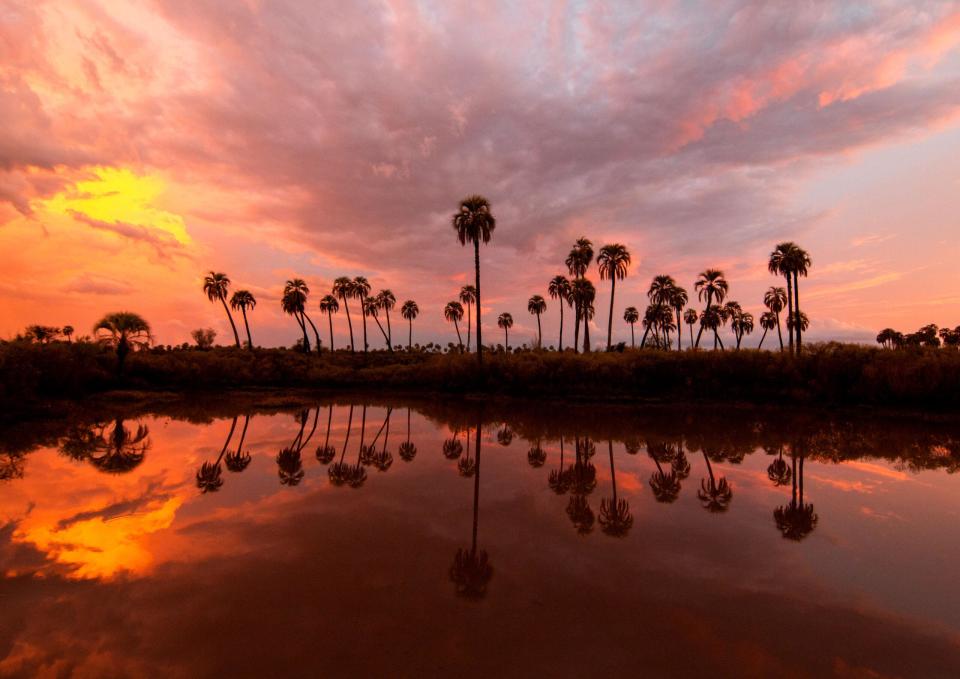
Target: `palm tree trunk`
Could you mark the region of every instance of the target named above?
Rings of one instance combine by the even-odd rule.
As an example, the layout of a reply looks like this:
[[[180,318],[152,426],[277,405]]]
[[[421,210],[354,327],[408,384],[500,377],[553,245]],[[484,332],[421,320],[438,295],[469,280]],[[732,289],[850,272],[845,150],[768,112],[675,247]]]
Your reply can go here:
[[[408,351],[412,351],[412,316],[409,320],[408,318],[409,323],[408,346]]]
[[[350,339],[351,352],[355,352],[354,337],[352,327],[352,323],[346,296],[345,295],[341,297],[344,303],[344,308],[347,316]]]
[[[614,459],[613,455],[612,440],[608,439],[608,446],[610,462],[612,487],[613,503],[614,510],[616,509],[617,501],[617,493],[615,475]]]
[[[722,351],[725,351],[724,345],[722,341],[722,339],[719,335],[716,329],[714,329],[715,341],[719,342],[719,346]]]
[[[611,275],[611,296],[608,323],[608,327],[607,350],[610,351],[612,347],[612,321],[614,309],[615,284],[616,280],[616,274]]]
[[[557,299],[559,303],[560,309],[560,327],[559,334],[558,351],[561,352],[563,351],[562,341],[563,335],[563,327],[564,313],[563,311],[564,299],[562,295],[558,295]]]
[[[471,547],[472,555],[476,553],[478,529],[479,509],[480,471],[480,461],[481,443],[480,424],[479,421],[476,430],[475,476],[474,491],[473,515],[472,538]]]
[[[631,330],[631,349],[635,348],[635,325],[632,321],[630,324]]]
[[[225,297],[220,297],[220,300],[228,317],[235,338],[236,345],[239,349],[241,346],[237,329],[229,309],[227,305]]]
[[[642,336],[640,348],[643,349],[645,346],[645,342],[648,335],[650,329],[650,325],[647,325],[645,328],[643,336]]]
[[[481,305],[480,282],[480,269],[479,246],[479,240],[474,240],[475,252],[476,296],[476,302],[478,310],[477,319],[477,344],[478,364],[482,366],[482,356],[483,350],[481,328]]]
[[[392,337],[392,330],[390,318],[389,313],[389,308],[384,307],[387,323],[388,347],[389,351],[393,352]]]
[[[579,333],[580,323],[580,306],[579,301],[575,301],[574,307],[575,309],[575,328],[574,339],[573,344],[575,353],[579,353],[579,339],[580,331]]]
[[[781,329],[781,325],[780,321],[779,312],[776,312],[777,326],[780,348],[781,353],[783,352],[784,348]]]
[[[682,335],[681,326],[682,328],[681,319],[681,310],[680,306],[675,308],[676,312],[677,326],[676,326],[678,334],[678,351],[682,351],[682,345],[681,341],[682,339]]]
[[[231,426],[227,437],[216,461],[215,464],[219,465],[221,461],[225,454],[234,433],[237,422],[237,416],[234,416],[232,420]],[[244,426],[244,433],[246,429]]]
[[[365,354],[368,352],[367,323],[366,303],[365,305],[366,295],[361,295],[360,299],[361,301],[361,308],[363,327],[363,338],[364,346],[363,350]]]
[[[382,325],[379,321],[378,317],[374,316],[375,321],[383,336],[385,341],[387,344],[388,348],[390,348],[389,339],[387,332],[384,329]]]
[[[248,339],[248,347],[251,351],[253,348],[252,341],[247,317],[246,315],[245,306],[241,306],[241,310]]]
[[[304,316],[309,323],[314,333],[316,341],[317,349],[318,353],[321,353],[321,341],[316,327],[309,316],[304,311],[303,313]]]
[[[472,304],[468,302],[467,304],[468,322],[468,334],[466,346],[466,351],[468,352],[470,351],[471,335],[471,315],[472,317],[471,310]]]
[[[329,439],[331,431],[332,420],[333,404],[328,405],[328,421],[327,425],[325,438],[324,443],[324,450],[328,447],[329,443]]]
[[[704,327],[702,323],[698,332],[694,348],[699,348],[699,344]],[[712,293],[708,288],[707,303],[705,311],[708,311],[711,305],[712,299]]]
[[[542,333],[540,313],[538,311],[537,315],[538,329],[538,348],[542,348]]]
[[[793,308],[793,300],[791,280],[789,271],[785,275],[786,279],[788,314],[788,319],[789,319],[794,319]],[[788,320],[788,330],[790,354],[792,354],[794,350],[794,333],[791,324]]]
[[[309,353],[310,349],[309,339],[306,330],[306,325],[304,321],[302,312],[295,312],[295,316],[303,334],[303,351]]]
[[[762,348],[763,342],[767,333],[767,329],[765,328],[759,344],[758,346],[758,350]]]
[[[460,351],[463,354],[464,348],[461,335],[459,331],[458,324],[456,318],[454,320],[455,327],[458,339],[458,343]]]
[[[589,353],[591,350],[589,332],[589,328],[588,309],[585,309],[583,316],[583,353]]]
[[[694,349],[694,344],[693,329],[692,331],[693,326],[692,324],[688,324],[690,337],[690,349]]]
[[[794,282],[794,309],[796,320],[795,324],[796,334],[796,349],[797,355],[800,355],[802,344],[802,332],[799,302],[798,273],[794,272],[793,276]]]
[[[509,352],[509,349],[508,328],[504,326],[505,338],[505,350]]]
[[[328,311],[329,332],[330,336],[330,348],[331,354],[334,350],[334,341],[332,325],[332,311]]]
[[[349,408],[348,421],[348,426],[346,431],[344,443],[340,461],[341,465],[343,463],[348,445],[350,435],[352,427],[352,418],[354,407],[352,403]]]

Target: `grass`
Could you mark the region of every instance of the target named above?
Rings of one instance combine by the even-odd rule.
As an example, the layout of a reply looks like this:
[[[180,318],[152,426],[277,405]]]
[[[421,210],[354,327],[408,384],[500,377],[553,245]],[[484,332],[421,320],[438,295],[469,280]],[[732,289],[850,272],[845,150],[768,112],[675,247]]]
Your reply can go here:
[[[702,401],[832,405],[869,405],[946,410],[960,405],[960,352],[950,349],[916,349],[897,351],[833,343],[809,346],[800,358],[773,352],[743,351],[668,352],[653,350],[582,354],[531,351],[485,354],[483,370],[478,369],[475,355],[396,352],[309,354],[282,349],[147,350],[130,355],[123,376],[118,375],[114,353],[91,343],[0,343],[0,404],[9,414],[53,398],[81,398],[89,394],[124,389],[185,392],[253,388],[293,388],[486,393],[570,399],[613,400]]]

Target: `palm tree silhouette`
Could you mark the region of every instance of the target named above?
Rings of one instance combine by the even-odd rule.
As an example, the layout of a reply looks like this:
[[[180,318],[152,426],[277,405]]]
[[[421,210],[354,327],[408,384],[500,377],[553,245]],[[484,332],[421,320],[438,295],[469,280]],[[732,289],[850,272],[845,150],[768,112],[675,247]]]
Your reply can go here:
[[[612,323],[614,308],[615,286],[616,280],[623,280],[627,275],[627,271],[631,261],[631,256],[625,246],[617,243],[602,246],[597,257],[597,262],[601,280],[609,279],[611,283],[611,293],[610,308],[608,320],[608,327],[607,350],[612,350]]]
[[[486,550],[478,550],[477,544],[479,512],[480,470],[481,446],[481,420],[479,416],[476,428],[476,448],[474,473],[473,517],[471,546],[469,550],[462,548],[457,550],[449,574],[458,595],[471,599],[479,599],[484,596],[493,572]],[[480,346],[478,333],[478,347]]]
[[[788,328],[793,330],[795,334],[799,337],[799,331],[806,331],[809,326],[809,320],[806,314],[801,311],[794,311],[794,316],[788,320],[787,324]],[[798,354],[800,349],[800,342],[798,338],[797,345]],[[798,324],[795,319],[800,319]]]
[[[728,284],[722,271],[715,269],[705,269],[699,276],[695,283],[695,289],[700,300],[706,302],[704,311],[705,315],[710,309],[714,302],[718,305],[722,304],[728,291]],[[696,341],[694,346],[698,349],[701,336],[705,327],[701,321],[701,327],[697,335]],[[717,326],[712,328],[716,339],[716,327],[720,327],[718,322]]]
[[[412,350],[412,323],[419,313],[419,308],[415,301],[411,300],[406,300],[401,308],[401,316],[408,321],[409,325],[408,346],[408,351]]]
[[[447,321],[453,322],[456,330],[460,352],[462,353],[464,349],[461,335],[459,329],[458,323],[463,317],[464,311],[462,305],[456,301],[452,301],[447,303],[444,309],[444,316]]]
[[[791,475],[793,479],[791,501],[787,506],[781,506],[774,510],[774,518],[777,526],[784,538],[796,541],[800,541],[813,531],[818,521],[818,516],[815,512],[813,504],[804,503],[803,476],[804,453],[798,456],[797,451],[798,446],[791,446],[792,471]]]
[[[675,284],[670,293],[668,303],[674,310],[676,315],[676,326],[678,334],[678,343],[677,345],[678,351],[682,350],[681,340],[682,334],[680,331],[681,325],[681,313],[688,302],[688,292],[682,287]]]
[[[499,315],[497,323],[499,327],[503,329],[505,333],[505,345],[506,351],[510,351],[508,332],[513,325],[513,319],[511,313],[505,312]]]
[[[407,411],[407,419],[406,438],[405,442],[400,445],[399,452],[400,456],[405,462],[409,462],[413,460],[417,453],[417,447],[411,442],[410,437],[411,410],[408,406]]]
[[[698,496],[704,508],[713,513],[719,513],[727,510],[732,499],[732,489],[724,477],[715,478],[710,461],[705,451],[702,452],[708,471],[708,478],[704,478],[701,482],[701,487],[698,492]]]
[[[308,336],[306,332],[306,326],[301,313],[304,307],[305,299],[301,292],[290,290],[284,293],[281,299],[281,307],[284,312],[294,317],[303,335],[302,344],[302,350],[307,354],[310,350],[310,344]]]
[[[227,274],[211,271],[205,277],[203,285],[203,291],[211,302],[219,300],[222,304],[227,315],[234,335],[237,348],[241,346],[237,329],[227,304],[227,296],[230,280]]]
[[[384,440],[382,448],[380,452],[374,452],[373,456],[372,463],[377,470],[381,472],[387,471],[393,463],[393,457],[388,448],[388,443],[390,427],[390,420],[393,407],[388,407],[384,424],[380,427],[384,432]],[[376,441],[379,437],[379,432],[371,445],[371,449],[375,445]]]
[[[761,349],[765,338],[768,331],[775,328],[779,329],[776,313],[768,311],[761,314],[759,322],[764,331],[757,349]],[[781,352],[782,350],[782,336],[781,338]]]
[[[540,315],[546,311],[546,303],[543,297],[539,295],[533,295],[528,301],[528,312],[536,316],[538,325],[538,338],[537,347],[542,349],[542,332]]]
[[[379,292],[377,296],[377,302],[379,307],[384,310],[387,323],[387,327],[388,345],[389,351],[393,352],[392,333],[392,329],[389,312],[396,306],[396,298],[390,289],[384,289]]]
[[[387,345],[388,349],[392,350],[390,347],[388,334],[379,321],[378,314],[380,308],[377,297],[368,297],[363,300],[363,305],[364,317],[370,317],[374,319],[383,336],[384,340]]]
[[[807,277],[808,273],[808,269],[812,263],[810,255],[804,250],[798,246],[794,245],[789,254],[789,267],[793,274],[793,299],[794,315],[799,319],[794,328],[796,339],[796,347],[798,356],[802,349],[802,334],[806,329],[806,324],[803,320],[805,316],[800,309],[799,296],[798,280],[800,276]]]
[[[275,459],[278,469],[278,476],[282,485],[295,486],[301,482],[304,476],[301,452],[302,448],[305,444],[304,437],[306,423],[309,418],[308,410],[303,410],[295,417],[301,426],[293,442],[279,451]]]
[[[466,285],[461,288],[459,296],[459,301],[466,306],[468,322],[468,334],[466,346],[466,351],[469,352],[471,344],[471,310],[472,306],[476,301],[476,288],[471,285]]]
[[[593,318],[593,306],[596,292],[592,282],[584,278],[580,277],[574,279],[571,283],[571,290],[570,295],[575,304],[578,323],[582,322],[584,329],[584,340],[583,351],[587,353],[590,349],[589,342],[587,335],[588,321]],[[577,342],[577,338],[579,334],[579,325],[575,325],[575,342],[574,347],[576,352],[578,351]]]
[[[738,309],[733,312],[731,323],[731,327],[735,334],[736,342],[736,349],[739,350],[744,336],[752,333],[754,329],[754,316],[750,313]]]
[[[783,275],[786,281],[786,291],[788,314],[788,320],[793,317],[792,274],[790,266],[790,252],[795,245],[791,242],[783,242],[776,245],[774,249],[771,253],[768,260],[768,271],[774,275]],[[789,347],[792,354],[794,347],[794,338],[792,330],[788,328],[789,342]]]
[[[332,324],[332,315],[339,312],[339,303],[336,298],[336,297],[331,294],[326,294],[320,301],[319,306],[320,312],[328,315],[328,319],[330,340],[330,351],[334,352],[334,340]]]
[[[475,285],[477,313],[477,345],[478,363],[482,366],[482,355],[483,351],[481,325],[480,261],[479,248],[481,241],[485,244],[489,243],[496,225],[496,220],[492,213],[489,201],[481,195],[471,195],[461,200],[458,212],[452,216],[452,223],[460,243],[465,246],[469,242],[474,244],[474,252],[476,280]]]
[[[228,451],[224,459],[225,465],[230,472],[237,473],[244,471],[249,465],[252,459],[251,454],[243,449],[250,418],[249,414],[244,414],[244,421],[238,446],[235,451]]]
[[[335,448],[329,444],[329,440],[331,431],[333,407],[332,402],[328,407],[328,419],[325,437],[323,445],[318,447],[315,454],[318,461],[322,464],[329,464],[334,458],[336,454]]]
[[[768,269],[772,274],[785,276],[787,284],[788,324],[788,331],[790,331],[790,320],[799,314],[799,299],[798,276],[807,276],[811,260],[809,254],[793,242],[783,242],[776,245],[768,260]],[[796,337],[796,352],[800,353],[802,341],[801,339],[803,328],[794,321],[793,331],[789,332],[791,351],[794,346],[794,337]]]
[[[513,431],[505,422],[497,432],[497,440],[500,445],[504,446],[508,446],[512,443],[514,436]]]
[[[563,311],[564,303],[571,304],[570,294],[571,290],[569,280],[565,277],[561,275],[557,275],[548,283],[548,293],[551,298],[559,300],[560,316],[560,327],[558,347],[558,351],[563,352]]]
[[[722,306],[715,304],[709,306],[701,313],[700,320],[700,329],[695,346],[698,346],[700,334],[705,329],[711,330],[714,335],[714,343],[715,349],[718,342],[721,350],[725,350],[722,339],[718,334],[718,330],[725,318],[725,313]]]
[[[614,461],[612,441],[608,439],[608,445],[611,475],[612,497],[601,500],[599,522],[604,533],[616,537],[624,537],[633,525],[633,518],[627,500],[618,497],[617,492]]]
[[[343,303],[347,318],[349,331],[351,352],[355,352],[355,348],[351,317],[349,312],[348,299],[356,296],[353,281],[346,277],[339,277],[334,281],[332,291],[333,295],[338,296]]]
[[[118,358],[118,372],[122,373],[126,357],[133,349],[147,347],[152,340],[150,327],[146,320],[137,314],[130,312],[116,312],[105,315],[94,325],[93,332],[98,341],[102,344],[114,347]]]
[[[784,349],[780,322],[780,313],[787,304],[787,292],[784,288],[772,286],[768,289],[764,295],[763,303],[775,317],[781,353]]]
[[[248,340],[247,343],[249,349],[253,349],[252,341],[247,316],[247,309],[253,310],[256,305],[256,300],[252,293],[246,290],[238,290],[232,296],[230,302],[230,307],[235,310],[240,310],[242,314]]]
[[[228,435],[215,462],[203,462],[201,466],[196,473],[196,484],[201,493],[206,493],[218,491],[223,483],[221,475],[222,471],[221,462],[226,452],[236,427],[238,417],[234,416],[232,420]]]
[[[595,450],[589,439],[581,439],[576,437],[576,454],[575,463],[569,472],[568,486],[573,495],[568,503],[567,512],[568,516],[580,535],[585,535],[592,531],[594,516],[586,497],[596,487],[596,469],[589,460]]]
[[[649,319],[656,322],[652,324],[654,328],[662,331],[661,322],[663,315],[662,308],[667,307],[672,308],[674,293],[677,287],[676,283],[672,276],[666,275],[657,275],[652,280],[647,292],[648,298],[653,306],[656,307],[655,318]],[[641,342],[641,346],[645,345],[646,334]],[[650,329],[650,324],[647,325],[648,329]],[[669,350],[669,345],[665,346]]]
[[[75,331],[74,327],[70,325],[65,325],[61,330],[62,335],[67,338],[68,343],[72,343],[72,337]]]
[[[630,306],[624,310],[624,321],[630,325],[631,331],[631,348],[635,348],[635,337],[634,328],[635,324],[639,319],[639,313],[636,307]]]
[[[651,330],[659,345],[660,329],[660,325],[665,315],[669,315],[672,319],[672,311],[663,304],[653,303],[646,307],[642,323],[644,330],[641,340],[641,348],[644,348],[649,334]]]
[[[693,349],[694,347],[693,326],[699,321],[699,314],[693,309],[687,309],[684,313],[683,318],[684,322],[688,325],[690,334],[690,348]]]
[[[321,349],[321,343],[318,331],[312,320],[306,310],[309,287],[303,279],[295,278],[285,282],[284,293],[284,297],[289,295],[297,300],[298,311],[301,317],[301,323],[305,320],[311,327],[314,333],[316,341],[317,352],[320,353]],[[306,351],[309,352],[309,343],[305,342]],[[305,341],[306,339],[306,333],[304,328]]]
[[[565,262],[571,275],[575,280],[570,284],[573,289],[578,280],[582,282],[593,258],[592,242],[586,238],[582,237],[576,241]],[[585,305],[586,288],[582,286],[578,294],[572,289],[576,309],[574,345],[576,352],[578,343],[580,323],[584,318]],[[590,350],[589,331],[588,322],[584,321],[584,340],[583,344],[585,353]],[[594,288],[591,283],[590,288]]]
[[[367,315],[365,312],[367,305],[366,301],[371,289],[369,281],[364,276],[358,276],[353,279],[352,284],[353,295],[360,300],[361,308],[364,312],[362,315],[363,323],[364,353],[368,352],[367,326],[366,319]]]

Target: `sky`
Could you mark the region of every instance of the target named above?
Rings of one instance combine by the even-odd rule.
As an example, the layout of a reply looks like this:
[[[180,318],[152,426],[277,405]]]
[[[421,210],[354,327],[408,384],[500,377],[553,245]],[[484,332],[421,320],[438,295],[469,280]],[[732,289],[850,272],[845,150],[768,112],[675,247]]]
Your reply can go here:
[[[767,255],[779,240],[795,240],[811,253],[813,264],[800,288],[812,340],[870,341],[883,326],[909,331],[927,323],[960,326],[960,4],[953,2],[621,2],[374,2],[142,0],[2,0],[0,15],[0,337],[11,338],[28,324],[71,325],[84,335],[104,313],[128,309],[145,316],[161,344],[185,342],[194,328],[213,327],[222,343],[232,340],[225,314],[200,291],[207,270],[223,271],[259,301],[249,320],[256,345],[292,345],[300,329],[278,306],[284,280],[299,275],[311,285],[310,313],[337,276],[360,276],[420,305],[413,341],[450,341],[455,337],[441,310],[472,277],[473,252],[460,246],[449,221],[463,196],[481,192],[491,203],[498,225],[481,258],[484,326],[499,341],[494,317],[507,310],[516,319],[510,342],[531,342],[537,329],[525,303],[556,275],[576,238],[625,243],[634,258],[627,279],[616,286],[614,340],[630,340],[622,309],[644,306],[651,277],[670,273],[691,292],[697,272],[709,267],[724,269],[733,299],[758,316],[764,290],[781,282],[766,271]],[[611,294],[594,267],[589,274],[599,289],[592,338],[604,340]],[[543,342],[555,344],[560,311],[548,298]],[[343,312],[334,318],[335,344],[343,346],[348,328]]]

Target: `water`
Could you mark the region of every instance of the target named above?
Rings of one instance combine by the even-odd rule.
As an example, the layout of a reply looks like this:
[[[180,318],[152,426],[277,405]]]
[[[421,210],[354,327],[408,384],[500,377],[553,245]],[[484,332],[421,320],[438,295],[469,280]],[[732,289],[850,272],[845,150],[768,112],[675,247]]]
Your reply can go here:
[[[590,676],[606,672],[670,676],[956,676],[960,671],[960,591],[955,585],[960,541],[960,424],[905,417],[833,417],[820,413],[691,408],[587,406],[480,401],[266,402],[211,396],[205,400],[161,402],[148,407],[89,404],[77,415],[0,430],[0,676],[432,676]]]

